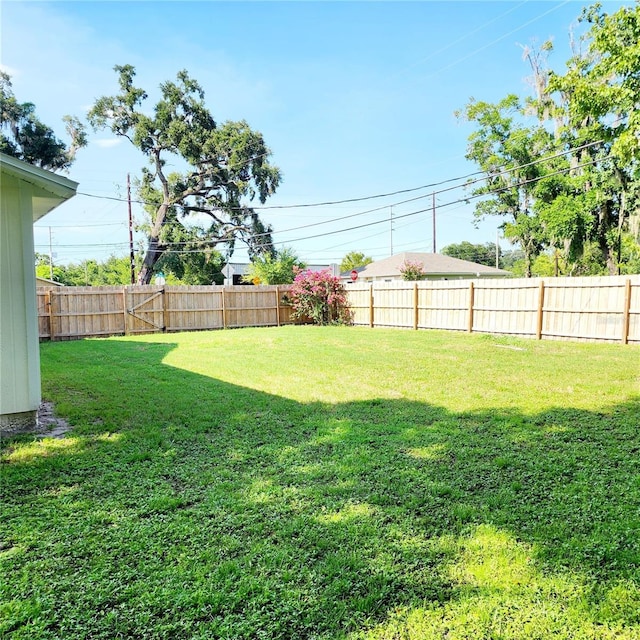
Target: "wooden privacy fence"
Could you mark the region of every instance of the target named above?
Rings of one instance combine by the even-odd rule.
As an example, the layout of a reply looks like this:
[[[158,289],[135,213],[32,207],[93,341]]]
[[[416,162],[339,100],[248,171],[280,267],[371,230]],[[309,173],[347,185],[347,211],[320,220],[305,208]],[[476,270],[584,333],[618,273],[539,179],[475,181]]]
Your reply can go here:
[[[640,344],[640,275],[611,277],[400,282],[348,285],[347,290],[356,325],[418,329],[438,329],[528,336],[540,339],[599,340]],[[136,286],[38,288],[39,331],[42,339],[61,340],[85,337],[175,331],[199,330],[291,324],[291,307],[282,300],[289,286]]]
[[[349,298],[354,315],[354,324],[375,327],[392,327],[416,329],[439,329],[527,336],[538,338],[640,343],[640,275],[624,276],[573,278],[433,281],[409,282],[380,282],[348,285]]]
[[[134,285],[128,286],[74,287],[38,288],[37,295],[40,339],[66,340],[75,338],[174,331],[218,329],[254,326],[274,326],[291,323],[291,308],[283,302],[283,296],[288,290],[289,286],[167,286]]]

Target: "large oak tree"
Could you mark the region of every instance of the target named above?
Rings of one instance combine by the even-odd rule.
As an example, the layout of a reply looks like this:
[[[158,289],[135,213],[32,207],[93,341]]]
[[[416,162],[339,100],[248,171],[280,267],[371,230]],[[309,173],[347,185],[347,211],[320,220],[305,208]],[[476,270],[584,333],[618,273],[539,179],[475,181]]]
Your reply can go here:
[[[98,98],[89,113],[89,120],[94,128],[108,128],[116,135],[126,138],[147,157],[149,166],[143,169],[138,185],[138,192],[150,217],[147,233],[148,244],[137,283],[149,284],[157,262],[165,252],[209,250],[221,243],[231,255],[238,238],[246,243],[250,256],[272,253],[271,229],[245,201],[257,198],[262,203],[274,193],[281,180],[280,170],[268,161],[271,153],[260,133],[252,130],[245,121],[228,121],[218,125],[204,103],[204,91],[184,70],[178,73],[175,82],[167,81],[160,85],[160,98],[151,110],[144,104],[148,97],[144,90],[134,85],[135,68],[129,65],[115,67],[118,77],[120,90],[116,95]],[[203,214],[208,222],[196,235],[188,220],[195,214]],[[168,166],[178,165],[182,170],[168,172]],[[185,243],[185,235],[190,235],[189,241]]]

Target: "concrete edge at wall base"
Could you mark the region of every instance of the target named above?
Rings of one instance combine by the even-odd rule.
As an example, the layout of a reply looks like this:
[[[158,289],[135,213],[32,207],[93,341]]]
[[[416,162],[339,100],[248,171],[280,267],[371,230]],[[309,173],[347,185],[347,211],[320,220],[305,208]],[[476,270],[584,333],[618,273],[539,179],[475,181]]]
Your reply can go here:
[[[0,437],[6,437],[33,432],[37,430],[37,410],[7,414],[0,414]]]

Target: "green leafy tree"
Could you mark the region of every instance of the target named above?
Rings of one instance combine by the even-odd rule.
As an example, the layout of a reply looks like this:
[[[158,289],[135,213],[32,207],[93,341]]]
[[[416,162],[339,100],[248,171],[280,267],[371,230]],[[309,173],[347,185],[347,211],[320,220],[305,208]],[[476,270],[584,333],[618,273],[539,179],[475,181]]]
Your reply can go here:
[[[501,225],[507,238],[519,245],[524,254],[527,276],[531,275],[531,263],[544,247],[543,229],[537,220],[534,209],[536,183],[543,177],[543,167],[533,161],[553,147],[553,138],[544,128],[537,126],[529,128],[522,124],[524,109],[517,95],[511,94],[496,104],[472,100],[458,116],[474,123],[477,128],[470,136],[466,157],[477,164],[486,175],[484,183],[471,189],[474,196],[487,196],[476,204],[475,214],[480,220],[490,215],[503,217],[507,220]]]
[[[517,260],[511,265],[510,270],[515,277],[554,277],[557,268],[555,255],[546,251],[539,254],[533,261],[530,266],[530,275],[526,276],[526,264],[524,258]]]
[[[607,211],[599,206],[597,199],[607,199],[616,192],[607,145],[603,146],[602,129],[590,117],[582,120],[577,127],[572,125],[570,114],[573,109],[574,86],[561,87],[558,76],[548,67],[547,59],[554,47],[549,40],[538,51],[525,47],[525,57],[530,63],[532,71],[531,83],[535,90],[535,95],[526,101],[525,115],[537,117],[540,126],[553,131],[556,156],[545,162],[547,176],[536,184],[533,208],[546,245],[554,256],[555,276],[563,272],[572,273],[584,270],[585,263],[592,263],[597,254],[607,261],[607,232],[602,233],[609,225]],[[567,64],[573,82],[575,73],[581,74],[588,65],[589,55],[576,46],[572,36],[574,55]],[[593,252],[592,244],[595,239],[600,246],[600,252]],[[591,264],[589,270],[595,273],[602,270]],[[588,33],[579,38],[581,42],[589,41]],[[611,262],[611,273],[616,272]],[[555,150],[550,146],[549,153]]]
[[[486,184],[473,190],[474,195],[488,196],[476,206],[476,216],[499,215],[506,219],[502,226],[507,237],[520,246],[525,256],[525,274],[533,275],[532,262],[545,249],[550,249],[556,264],[565,263],[567,273],[604,271],[613,274],[624,270],[623,237],[632,231],[639,204],[640,117],[637,108],[640,103],[640,4],[607,15],[598,4],[584,10],[581,21],[586,30],[574,47],[565,74],[557,74],[547,67],[547,58],[553,48],[549,42],[536,51],[525,47],[525,57],[531,65],[534,95],[523,101],[512,94],[495,105],[471,101],[461,115],[477,126],[469,138],[468,158],[475,161],[487,175]],[[546,157],[546,162],[535,162]]]
[[[581,21],[591,27],[582,40],[585,46],[574,52],[565,74],[551,74],[547,94],[556,98],[562,125],[561,131],[562,139],[573,147],[585,140],[599,142],[575,156],[584,166],[576,173],[582,180],[582,191],[590,196],[584,209],[591,215],[588,239],[597,243],[608,273],[615,274],[622,269],[622,239],[638,209],[638,173],[640,126],[638,107],[640,103],[640,5],[622,8],[610,15],[603,12],[601,5],[597,4],[583,10]]]
[[[467,241],[446,246],[441,250],[441,253],[448,256],[489,266],[496,266],[496,245],[493,243],[477,244],[473,244]],[[500,255],[500,250],[498,247],[498,258]]]
[[[524,254],[521,250],[517,249],[510,249],[502,252],[500,263],[501,268],[507,270],[513,270],[514,264],[522,262],[524,265]]]
[[[561,268],[561,275],[580,276],[598,276],[607,275],[606,260],[601,248],[597,242],[590,241],[585,243],[581,255],[574,261],[566,265],[563,271]]]
[[[621,273],[626,274],[640,274],[640,244],[632,234],[627,233],[622,236],[621,250],[622,256],[621,265],[622,263]]]
[[[592,26],[585,39],[588,44],[586,52],[578,52],[570,62],[568,72],[563,76],[553,76],[551,80],[553,90],[561,91],[571,96],[572,111],[566,115],[570,126],[580,125],[596,127],[605,139],[612,141],[611,154],[623,162],[640,161],[640,115],[637,110],[640,97],[640,5],[624,6],[612,14],[605,13],[598,2],[584,10],[580,20]]]
[[[345,255],[340,264],[340,272],[345,273],[372,263],[373,259],[361,252],[351,251]]]
[[[10,76],[4,72],[0,72],[0,152],[4,153],[45,169],[56,171],[68,169],[74,161],[78,149],[87,144],[85,128],[77,118],[69,116],[63,118],[70,141],[69,146],[55,136],[54,131],[39,120],[35,113],[35,105],[27,102],[23,103],[18,102],[14,95]]]
[[[36,277],[49,280],[51,279],[52,273],[50,258],[48,255],[36,252],[35,255],[35,263]]]
[[[225,262],[225,257],[221,252],[215,249],[216,242],[211,240],[205,230],[197,226],[171,225],[166,228],[166,243],[169,248],[165,250],[155,266],[155,271],[164,273],[171,282],[171,275],[175,280],[175,284],[196,285],[223,284],[224,278],[222,272]]]
[[[92,285],[109,285],[130,284],[131,278],[130,257],[119,257],[112,255],[106,261],[98,263],[92,261],[95,266],[95,270],[90,283]],[[81,263],[81,268],[88,263]]]
[[[130,265],[128,257],[119,257],[111,255],[107,260],[101,262],[91,259],[84,260],[79,263],[71,263],[67,265],[54,265],[53,270],[53,280],[66,286],[93,286],[116,285],[125,285],[130,283]],[[36,276],[50,280],[50,266],[49,257],[43,254],[36,254]]]
[[[268,253],[265,255],[256,257],[249,266],[246,273],[243,277],[244,281],[249,283],[270,285],[289,284],[293,282],[298,272],[306,267],[305,263],[301,261],[292,249],[285,248],[274,255]]]
[[[280,170],[267,160],[271,154],[261,134],[252,130],[245,121],[228,121],[218,126],[205,104],[203,89],[184,71],[179,71],[175,82],[167,81],[160,85],[161,98],[152,109],[143,106],[148,96],[144,90],[134,85],[135,68],[130,65],[114,67],[118,75],[120,91],[117,95],[98,98],[89,113],[89,120],[94,128],[108,128],[116,135],[126,138],[147,157],[151,168],[144,168],[138,184],[138,191],[149,217],[148,246],[138,278],[139,284],[149,283],[158,261],[166,251],[180,249],[181,245],[176,245],[176,229],[194,214],[204,214],[208,219],[208,224],[202,227],[207,247],[223,245],[230,256],[238,239],[246,243],[251,256],[273,252],[270,227],[262,222],[256,212],[242,200],[257,198],[262,203],[274,193],[281,180]],[[168,172],[167,167],[174,163],[186,168],[181,172]]]

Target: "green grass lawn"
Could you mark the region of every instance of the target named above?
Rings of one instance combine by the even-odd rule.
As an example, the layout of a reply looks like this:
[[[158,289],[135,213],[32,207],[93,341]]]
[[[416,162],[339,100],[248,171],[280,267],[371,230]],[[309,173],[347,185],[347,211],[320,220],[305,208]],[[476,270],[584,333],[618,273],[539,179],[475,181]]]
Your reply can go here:
[[[64,440],[19,438],[2,442],[2,518],[0,524],[0,637],[17,639],[216,638],[383,639],[640,639],[640,349],[630,346],[531,341],[467,334],[292,326],[287,327],[90,340],[42,345],[43,394],[74,427]]]

